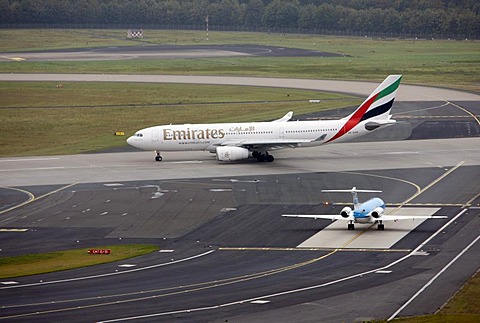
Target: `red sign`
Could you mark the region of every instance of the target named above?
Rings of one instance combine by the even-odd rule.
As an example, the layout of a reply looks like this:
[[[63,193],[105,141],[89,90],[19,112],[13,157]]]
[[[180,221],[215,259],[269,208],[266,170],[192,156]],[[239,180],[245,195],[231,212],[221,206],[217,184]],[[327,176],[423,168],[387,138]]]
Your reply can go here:
[[[90,254],[110,254],[111,252],[111,250],[109,249],[89,249],[88,252]]]

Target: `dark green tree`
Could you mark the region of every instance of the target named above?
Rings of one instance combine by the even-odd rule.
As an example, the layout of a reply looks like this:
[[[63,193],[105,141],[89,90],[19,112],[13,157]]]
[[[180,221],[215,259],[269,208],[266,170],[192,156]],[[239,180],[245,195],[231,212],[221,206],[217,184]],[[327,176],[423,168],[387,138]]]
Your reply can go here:
[[[297,27],[297,24],[299,16],[299,9],[300,5],[298,0],[289,1],[283,0],[274,0],[265,8],[265,12],[262,18],[263,25],[269,27]]]
[[[245,11],[244,20],[244,24],[248,26],[260,26],[262,23],[262,18],[265,8],[264,4],[262,0],[251,0],[246,4]]]

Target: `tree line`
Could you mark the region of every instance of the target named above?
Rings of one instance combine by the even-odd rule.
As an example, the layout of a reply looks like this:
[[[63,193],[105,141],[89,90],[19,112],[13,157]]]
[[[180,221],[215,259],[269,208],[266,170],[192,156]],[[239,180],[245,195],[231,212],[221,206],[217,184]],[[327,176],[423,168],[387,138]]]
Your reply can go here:
[[[41,0],[0,0],[0,21],[3,28],[17,24],[29,25],[42,24],[54,25],[69,24],[86,25],[90,24],[101,25],[119,24],[132,27],[173,25],[180,26],[205,26],[207,18],[211,28],[224,26],[232,29],[246,27],[258,27],[274,31],[286,28],[302,31],[327,31],[408,35],[422,34],[434,36],[456,35],[478,39],[480,35],[480,2],[476,0],[319,0],[137,0]]]

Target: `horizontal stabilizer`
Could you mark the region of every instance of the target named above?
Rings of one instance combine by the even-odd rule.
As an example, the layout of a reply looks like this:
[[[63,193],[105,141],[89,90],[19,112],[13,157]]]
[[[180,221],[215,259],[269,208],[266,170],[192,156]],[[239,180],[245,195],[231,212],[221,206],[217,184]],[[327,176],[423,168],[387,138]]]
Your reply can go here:
[[[325,192],[340,193],[352,193],[356,192],[363,193],[380,193],[383,191],[379,190],[358,190],[355,188],[351,189],[343,190],[321,190],[321,192]]]

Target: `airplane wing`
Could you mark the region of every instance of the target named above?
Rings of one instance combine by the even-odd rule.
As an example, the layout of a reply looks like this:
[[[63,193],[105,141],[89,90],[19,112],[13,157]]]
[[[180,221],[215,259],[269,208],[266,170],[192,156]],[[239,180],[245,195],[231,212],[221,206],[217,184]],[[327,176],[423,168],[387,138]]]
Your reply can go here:
[[[289,121],[292,117],[293,116],[293,112],[291,111],[289,112],[281,118],[271,121],[274,122],[285,122]]]
[[[384,215],[375,220],[388,221],[393,221],[395,222],[403,220],[407,220],[426,219],[445,219],[449,217],[445,216],[425,216],[399,215]]]
[[[327,135],[325,134],[315,139],[286,139],[282,138],[276,139],[250,139],[228,140],[224,141],[219,145],[224,146],[232,146],[243,147],[249,149],[254,148],[265,147],[269,150],[274,150],[286,148],[294,148],[298,147],[303,143],[308,143],[318,141],[323,141]]]
[[[317,219],[326,219],[334,221],[335,220],[353,220],[353,216],[346,217],[346,218],[338,214],[339,215],[328,215],[308,214],[284,214],[281,216],[286,217],[306,218]]]

